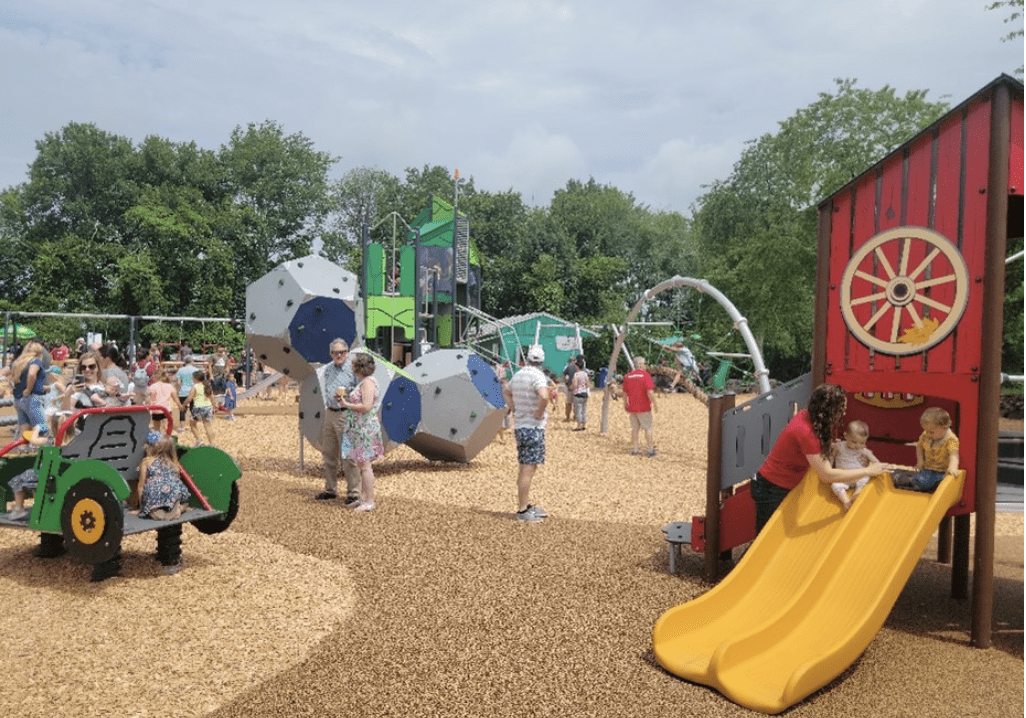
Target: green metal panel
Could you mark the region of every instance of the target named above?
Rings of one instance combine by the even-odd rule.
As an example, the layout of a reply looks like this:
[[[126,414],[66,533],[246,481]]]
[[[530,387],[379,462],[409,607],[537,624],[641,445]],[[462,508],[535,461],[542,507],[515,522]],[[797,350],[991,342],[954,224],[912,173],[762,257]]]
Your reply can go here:
[[[539,322],[543,325],[539,334],[539,342],[547,355],[543,366],[559,376],[566,365],[569,358],[575,356],[579,353],[576,347],[571,346],[575,340],[575,325],[550,315],[538,313],[511,323],[516,331],[516,339],[506,334],[502,339],[512,357],[517,343],[524,348],[534,343],[536,329]],[[582,339],[596,337],[596,333],[581,327],[580,332]]]
[[[84,479],[95,479],[107,485],[119,501],[126,501],[131,493],[129,486],[115,469],[101,460],[89,459],[70,462],[62,461],[57,447],[41,447],[38,466],[39,482],[28,526],[33,529],[49,533],[61,534],[60,515],[66,494],[76,483]]]
[[[241,477],[241,470],[230,456],[216,447],[204,446],[182,449],[178,460],[213,508],[219,511],[228,511],[230,500],[232,483]],[[200,503],[196,497],[192,497],[189,504],[194,507],[201,507]]]
[[[718,368],[712,380],[712,383],[715,389],[721,390],[725,387],[726,381],[732,366],[731,362],[727,360],[721,360]]]
[[[414,297],[416,278],[416,251],[414,246],[405,246],[400,251],[400,266],[401,270],[399,292],[402,297]]]
[[[451,316],[447,315],[438,316],[438,343],[440,347],[452,347],[452,325]]]
[[[366,260],[367,272],[365,292],[367,296],[384,294],[385,288],[385,251],[382,245],[376,242],[370,242],[365,249],[367,253]]]
[[[412,296],[367,296],[367,317],[366,336],[375,337],[379,328],[384,327],[394,327],[403,329],[407,339],[412,339],[414,335],[414,300]],[[401,278],[401,282],[405,280],[406,274],[405,269]]]

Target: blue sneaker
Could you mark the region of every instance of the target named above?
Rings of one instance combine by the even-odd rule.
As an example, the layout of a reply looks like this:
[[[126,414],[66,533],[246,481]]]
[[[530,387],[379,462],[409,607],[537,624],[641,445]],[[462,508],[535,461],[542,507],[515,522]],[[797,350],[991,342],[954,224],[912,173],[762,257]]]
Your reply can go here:
[[[543,519],[548,517],[547,511],[543,508],[537,505],[529,505],[529,508],[532,509],[537,517]]]

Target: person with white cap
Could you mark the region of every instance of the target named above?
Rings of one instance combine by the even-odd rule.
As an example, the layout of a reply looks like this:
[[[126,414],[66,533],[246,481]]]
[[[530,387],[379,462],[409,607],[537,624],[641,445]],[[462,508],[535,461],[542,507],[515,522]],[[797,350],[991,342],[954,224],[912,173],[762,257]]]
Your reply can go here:
[[[504,393],[507,404],[511,407],[518,458],[518,503],[516,520],[533,524],[548,516],[547,512],[539,506],[532,505],[529,500],[532,479],[537,469],[545,460],[545,433],[549,395],[548,381],[542,369],[545,357],[544,351],[540,345],[533,345],[528,349],[526,365],[519,370],[506,385]]]

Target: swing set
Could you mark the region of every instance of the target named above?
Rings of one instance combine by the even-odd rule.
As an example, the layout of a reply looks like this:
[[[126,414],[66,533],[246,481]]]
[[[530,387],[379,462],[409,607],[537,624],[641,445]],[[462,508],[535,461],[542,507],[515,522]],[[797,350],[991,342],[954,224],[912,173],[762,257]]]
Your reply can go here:
[[[199,322],[203,329],[201,333],[205,335],[205,325],[209,322],[222,324],[222,328],[236,324],[237,320],[226,317],[172,317],[166,316],[80,313],[42,312],[20,311],[14,312],[8,311],[4,313],[6,322],[9,327],[12,320],[24,317],[49,317],[67,319],[88,320],[101,320],[106,323],[105,330],[109,328],[110,321],[115,320],[128,321],[128,342],[126,346],[127,356],[134,360],[137,352],[137,329],[139,321],[172,322],[179,322],[179,334],[178,349],[184,343],[184,328],[185,322]],[[0,360],[6,364],[6,354]],[[103,334],[98,334],[98,340],[102,341]],[[223,336],[227,338],[227,332],[223,331]]]
[[[730,300],[706,280],[675,276],[645,291],[630,312],[622,328],[615,328],[616,336],[607,369],[607,376],[614,376],[619,355],[624,346],[628,329],[649,300],[665,290],[684,287],[694,289],[711,297],[725,310],[732,321],[735,330],[739,332],[749,352],[745,357],[750,358],[755,368],[754,375],[759,387],[760,394],[770,392],[768,373],[763,362],[761,353],[747,322]],[[608,430],[608,417],[611,394],[607,390],[603,400],[601,432],[604,436]],[[721,363],[721,371],[729,371],[730,365],[724,370]],[[629,363],[633,369],[633,363],[628,354]]]

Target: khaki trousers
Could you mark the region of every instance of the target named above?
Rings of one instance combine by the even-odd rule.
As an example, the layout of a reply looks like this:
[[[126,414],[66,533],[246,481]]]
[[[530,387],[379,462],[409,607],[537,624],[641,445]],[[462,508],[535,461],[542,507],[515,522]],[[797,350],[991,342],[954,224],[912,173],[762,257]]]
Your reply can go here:
[[[361,478],[358,468],[354,462],[340,458],[341,438],[344,431],[345,417],[345,410],[335,411],[325,408],[326,415],[320,438],[323,460],[325,483],[323,490],[337,494],[337,481],[340,462],[345,477],[347,488],[346,496],[360,496]]]

